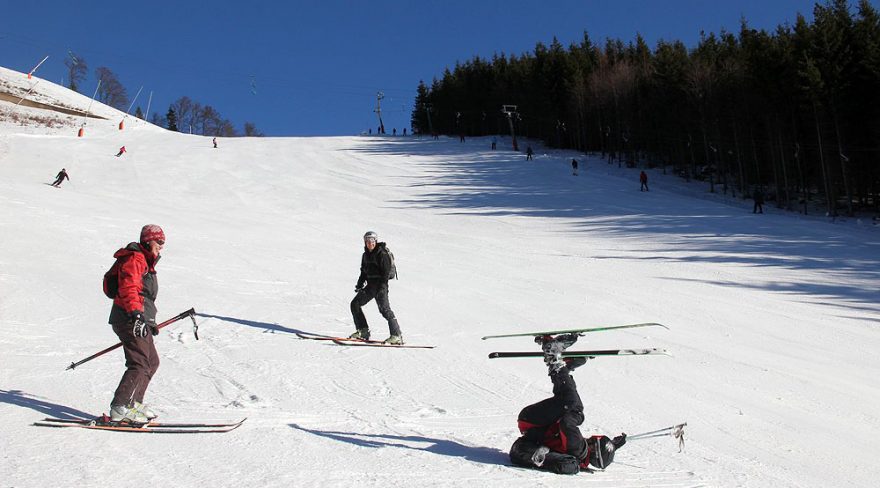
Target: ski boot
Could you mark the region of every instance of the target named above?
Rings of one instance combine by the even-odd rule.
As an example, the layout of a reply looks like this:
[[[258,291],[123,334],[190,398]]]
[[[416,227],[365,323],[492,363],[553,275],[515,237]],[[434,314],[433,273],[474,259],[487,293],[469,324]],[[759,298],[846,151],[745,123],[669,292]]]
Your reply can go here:
[[[349,339],[358,340],[368,341],[370,338],[370,331],[367,327],[363,329],[357,329],[357,331],[349,336]]]
[[[135,401],[134,404],[134,408],[143,414],[147,419],[152,420],[159,416],[147,406],[142,403]]]
[[[112,405],[110,411],[110,423],[122,423],[124,422],[134,424],[145,424],[149,422],[149,419],[141,412],[132,406],[122,405]]]
[[[395,345],[403,345],[404,343],[402,337],[402,335],[391,335],[390,337],[383,341],[384,344]]]
[[[548,367],[551,375],[557,372],[569,364],[573,364],[575,368],[585,363],[585,360],[581,361],[572,361],[575,357],[564,361],[561,354],[569,347],[576,342],[578,338],[578,334],[563,334],[555,337],[549,336],[536,337],[535,341],[541,344],[544,355],[544,360]]]

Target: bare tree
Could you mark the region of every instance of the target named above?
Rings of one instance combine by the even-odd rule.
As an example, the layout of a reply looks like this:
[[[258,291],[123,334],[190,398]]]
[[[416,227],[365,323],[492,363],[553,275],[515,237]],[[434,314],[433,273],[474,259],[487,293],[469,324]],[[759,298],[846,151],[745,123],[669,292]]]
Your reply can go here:
[[[95,75],[101,82],[98,92],[98,100],[108,105],[123,111],[127,109],[128,100],[127,93],[125,89],[116,76],[109,68],[104,67],[100,67],[96,69]]]
[[[244,122],[244,137],[263,137],[264,135],[262,132],[258,131],[255,124],[251,122]]]
[[[179,131],[184,132],[190,132],[190,128],[193,123],[193,115],[194,109],[198,105],[187,96],[183,96],[173,103],[170,108],[173,108],[177,118],[177,126]]]

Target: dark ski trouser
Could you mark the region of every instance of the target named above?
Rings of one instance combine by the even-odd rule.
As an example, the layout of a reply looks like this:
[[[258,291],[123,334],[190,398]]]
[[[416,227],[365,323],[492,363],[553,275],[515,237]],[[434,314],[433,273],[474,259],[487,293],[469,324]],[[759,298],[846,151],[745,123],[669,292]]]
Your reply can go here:
[[[646,182],[642,182],[641,184],[640,191],[649,191],[648,185]]]
[[[143,402],[144,395],[149,383],[159,366],[159,359],[152,336],[148,334],[145,338],[138,338],[133,335],[132,326],[127,323],[113,323],[112,328],[121,341],[125,358],[126,369],[115,392],[111,405],[129,405],[132,401]]]
[[[58,178],[50,185],[55,186],[61,186],[59,185],[63,182],[63,178]]]
[[[369,328],[366,318],[363,312],[362,307],[375,298],[380,313],[388,322],[390,334],[400,336],[401,334],[400,328],[394,313],[391,309],[388,296],[388,283],[380,283],[376,284],[368,282],[367,286],[357,293],[350,305],[351,311],[356,328],[360,330]]]
[[[567,368],[564,368],[550,377],[554,385],[552,397],[523,408],[519,415],[518,419],[532,424],[550,426],[558,420],[561,433],[565,436],[567,443],[567,453],[581,459],[586,456],[587,448],[586,442],[580,431],[579,426],[584,422],[583,407],[576,385]],[[540,443],[543,439],[543,431],[541,437],[532,439],[527,433],[525,437],[533,442]]]

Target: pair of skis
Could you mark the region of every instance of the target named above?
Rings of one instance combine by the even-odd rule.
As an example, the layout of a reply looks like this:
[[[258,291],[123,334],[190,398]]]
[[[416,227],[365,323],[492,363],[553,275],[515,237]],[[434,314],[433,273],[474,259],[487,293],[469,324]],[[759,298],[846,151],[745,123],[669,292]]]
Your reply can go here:
[[[621,329],[649,327],[656,327],[669,328],[662,324],[650,322],[624,325],[587,328],[522,333],[484,336],[482,340],[499,338],[531,336],[537,338],[545,338],[549,339],[560,334],[576,334],[581,337],[587,333]],[[666,350],[655,348],[637,348],[633,349],[610,349],[600,350],[566,351],[561,354],[561,358],[590,357],[637,356],[644,355],[669,355]],[[502,358],[545,357],[543,352],[493,352],[489,354],[489,359]]]
[[[344,346],[378,347],[395,348],[433,349],[436,346],[430,345],[392,344],[387,344],[382,341],[357,339],[317,334],[301,332],[295,334],[302,339],[324,341],[328,341],[334,344]]]
[[[122,432],[147,433],[184,434],[209,433],[225,433],[236,429],[243,424],[246,418],[237,421],[225,423],[172,423],[152,421],[144,424],[138,424],[126,422],[113,422],[105,415],[92,419],[76,419],[46,418],[33,424],[39,426],[62,428],[78,428]]]

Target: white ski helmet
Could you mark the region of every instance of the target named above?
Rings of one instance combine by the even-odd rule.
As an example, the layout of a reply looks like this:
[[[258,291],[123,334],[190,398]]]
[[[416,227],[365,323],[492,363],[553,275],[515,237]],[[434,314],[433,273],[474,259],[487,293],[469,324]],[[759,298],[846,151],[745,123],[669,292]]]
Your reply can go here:
[[[378,234],[373,231],[369,231],[364,234],[363,238],[365,241],[369,239],[372,239],[378,242]]]

